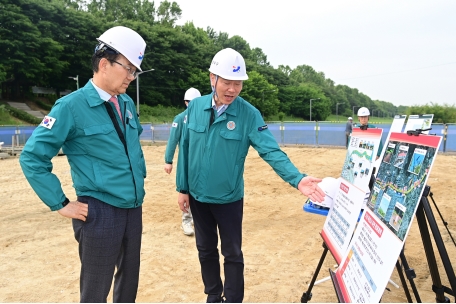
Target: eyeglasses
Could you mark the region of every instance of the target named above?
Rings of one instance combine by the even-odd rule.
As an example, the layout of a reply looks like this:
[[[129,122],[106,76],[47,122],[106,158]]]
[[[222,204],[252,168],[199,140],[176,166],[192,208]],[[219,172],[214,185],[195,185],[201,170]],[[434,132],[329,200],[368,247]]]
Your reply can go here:
[[[116,63],[118,64],[124,68],[125,69],[126,69],[129,74],[135,79],[137,78],[138,72],[135,68],[134,71],[131,67],[123,64],[114,60],[110,60],[108,61]]]

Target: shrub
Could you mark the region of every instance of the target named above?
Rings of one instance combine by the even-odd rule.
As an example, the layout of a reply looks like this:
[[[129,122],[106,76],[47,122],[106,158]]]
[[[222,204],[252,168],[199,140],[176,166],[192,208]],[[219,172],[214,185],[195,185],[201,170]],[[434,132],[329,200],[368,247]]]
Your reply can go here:
[[[5,105],[6,110],[13,116],[28,123],[35,125],[37,125],[41,123],[41,119],[38,118],[28,113],[10,106],[9,105]]]

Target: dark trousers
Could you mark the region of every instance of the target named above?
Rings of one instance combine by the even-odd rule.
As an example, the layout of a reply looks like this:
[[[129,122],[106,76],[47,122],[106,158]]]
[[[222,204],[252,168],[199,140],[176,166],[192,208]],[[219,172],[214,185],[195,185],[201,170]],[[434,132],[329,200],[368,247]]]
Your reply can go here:
[[[194,223],[196,241],[204,286],[204,292],[208,295],[207,302],[212,302],[217,301],[223,293],[227,302],[234,303],[239,303],[243,301],[244,293],[244,265],[243,254],[241,249],[242,239],[243,199],[232,203],[225,204],[203,203],[196,200],[190,195],[190,205],[192,212]],[[223,285],[221,280],[218,246],[218,238],[217,227],[220,235],[221,245],[221,252],[224,257],[224,267],[225,281]]]
[[[79,254],[81,262],[80,285],[80,302],[106,302],[114,276],[113,302],[135,302],[138,286],[139,276],[142,227],[142,207],[131,209],[124,209],[115,207],[90,197],[78,197],[78,201],[88,203],[88,216],[85,222],[80,220],[73,219],[74,235],[79,244]]]

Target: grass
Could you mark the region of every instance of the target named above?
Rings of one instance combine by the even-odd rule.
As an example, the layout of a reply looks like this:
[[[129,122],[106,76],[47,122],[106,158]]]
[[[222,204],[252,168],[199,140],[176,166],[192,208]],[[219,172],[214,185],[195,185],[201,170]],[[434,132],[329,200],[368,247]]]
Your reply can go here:
[[[0,125],[28,125],[28,123],[22,121],[14,117],[7,111],[3,102],[1,100],[0,103]]]

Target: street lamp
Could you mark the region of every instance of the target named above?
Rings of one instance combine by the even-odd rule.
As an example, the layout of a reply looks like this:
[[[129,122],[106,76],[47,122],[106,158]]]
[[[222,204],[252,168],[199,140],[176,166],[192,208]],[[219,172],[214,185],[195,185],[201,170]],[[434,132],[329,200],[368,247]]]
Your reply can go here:
[[[314,99],[310,99],[310,119],[308,120],[312,121],[312,100],[318,100],[321,98],[318,98]]]
[[[153,69],[149,69],[151,70],[142,71],[138,72],[137,75],[136,79],[137,93],[137,113],[139,116],[139,75],[143,73],[149,72],[155,70]]]
[[[345,104],[343,103],[337,103],[336,106],[336,118],[338,122],[338,105],[341,104]]]
[[[79,87],[78,75],[75,77],[67,77],[74,80],[75,80],[77,84],[77,89],[78,91]]]

